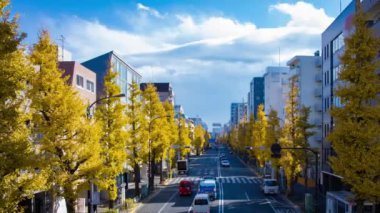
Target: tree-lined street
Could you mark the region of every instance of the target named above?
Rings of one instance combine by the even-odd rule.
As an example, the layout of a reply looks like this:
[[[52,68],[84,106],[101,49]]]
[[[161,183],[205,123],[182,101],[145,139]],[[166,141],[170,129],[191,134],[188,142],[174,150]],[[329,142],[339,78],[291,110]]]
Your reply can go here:
[[[197,193],[199,181],[205,176],[214,176],[217,180],[217,188],[218,198],[211,203],[211,212],[219,213],[240,212],[261,212],[265,213],[278,212],[287,212],[291,213],[296,211],[290,203],[281,196],[273,195],[264,195],[261,189],[262,179],[256,176],[251,168],[247,167],[238,157],[233,154],[229,154],[229,150],[221,144],[220,149],[215,149],[207,150],[202,156],[192,156],[190,163],[190,172],[188,176],[181,176],[168,180],[167,184],[168,185],[146,202],[143,202],[136,212],[141,213],[166,212],[165,213],[191,212],[191,207],[195,194]],[[178,189],[180,180],[191,180],[194,184],[192,196],[179,196]],[[220,153],[224,153],[231,163],[230,167],[220,167],[220,161],[219,159]]]

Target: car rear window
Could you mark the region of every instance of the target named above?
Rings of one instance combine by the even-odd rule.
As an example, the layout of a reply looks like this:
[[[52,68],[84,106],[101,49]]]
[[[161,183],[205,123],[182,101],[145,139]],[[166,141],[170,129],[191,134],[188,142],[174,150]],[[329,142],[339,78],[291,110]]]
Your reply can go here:
[[[267,186],[277,186],[277,181],[273,180],[269,181],[264,181],[264,184]]]
[[[195,205],[208,205],[208,200],[206,199],[196,199],[194,202]]]

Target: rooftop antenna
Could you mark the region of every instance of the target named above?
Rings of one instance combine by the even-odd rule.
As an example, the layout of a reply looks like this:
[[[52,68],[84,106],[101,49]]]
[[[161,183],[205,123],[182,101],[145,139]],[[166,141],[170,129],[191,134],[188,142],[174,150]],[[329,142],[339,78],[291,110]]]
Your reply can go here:
[[[61,34],[59,40],[61,41],[62,45],[61,46],[62,54],[61,57],[63,62],[64,60],[64,47],[65,37],[62,35]]]

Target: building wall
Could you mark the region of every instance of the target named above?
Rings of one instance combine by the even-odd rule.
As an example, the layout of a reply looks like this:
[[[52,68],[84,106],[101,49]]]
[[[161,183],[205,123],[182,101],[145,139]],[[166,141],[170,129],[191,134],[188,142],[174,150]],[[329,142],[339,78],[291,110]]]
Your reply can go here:
[[[238,109],[239,103],[232,103],[231,105],[230,116],[230,120],[231,126],[234,126],[238,124]]]
[[[284,111],[288,89],[289,67],[267,67],[266,72],[264,75],[264,109],[266,114],[270,114],[269,113],[272,108],[278,112],[278,116],[281,120],[281,124],[285,117],[285,109]]]
[[[317,126],[311,130],[315,132],[315,135],[309,138],[309,145],[313,148],[320,148],[322,130],[321,125],[322,127],[321,97],[322,93],[321,82],[322,78],[320,74],[321,66],[321,56],[296,56],[287,63],[290,69],[290,77],[294,76],[298,76],[299,96],[299,100],[300,106],[305,106],[311,108],[309,119],[309,123]]]
[[[83,66],[79,63],[74,61],[62,61],[64,62],[59,62],[59,68],[64,70],[64,73],[63,77],[67,77],[68,79],[68,83],[73,86],[83,100],[86,104],[89,104],[93,103],[96,99],[96,73],[87,68]]]
[[[113,71],[118,73],[116,81],[120,88],[122,93],[126,94],[126,98],[122,98],[123,102],[127,102],[129,95],[128,90],[130,84],[134,81],[140,84],[142,76],[138,73],[129,65],[112,51],[89,60],[82,63],[82,65],[93,71],[97,74],[97,98],[103,97],[104,79],[105,75],[111,66]]]
[[[355,12],[355,1],[352,1],[322,34],[322,72],[323,76],[322,87],[322,138],[321,151],[322,149],[321,163],[322,177],[321,182],[324,191],[342,190],[343,185],[340,177],[334,174],[328,163],[328,158],[333,155],[335,155],[334,151],[326,137],[332,129],[334,125],[334,121],[329,112],[331,106],[341,107],[340,99],[334,95],[334,90],[339,83],[341,83],[337,78],[340,71],[340,63],[339,59],[344,51],[344,37],[347,37],[352,30],[352,18]],[[380,0],[362,0],[362,9],[367,15],[368,21],[368,26],[373,29],[375,36],[380,36],[380,25],[378,21],[380,17]]]
[[[250,83],[250,91],[248,94],[248,115],[249,117],[252,113],[256,119],[257,117],[257,108],[260,104],[264,104],[264,78],[262,77],[254,77]]]

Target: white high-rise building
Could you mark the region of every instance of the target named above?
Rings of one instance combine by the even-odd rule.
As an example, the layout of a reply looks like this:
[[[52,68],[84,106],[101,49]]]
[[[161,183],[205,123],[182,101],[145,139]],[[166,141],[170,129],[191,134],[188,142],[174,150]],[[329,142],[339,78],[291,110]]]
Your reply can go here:
[[[322,135],[322,101],[321,97],[322,95],[322,86],[321,63],[321,57],[319,56],[319,52],[315,52],[315,56],[296,56],[289,60],[287,64],[290,69],[290,77],[297,76],[298,80],[297,84],[299,89],[299,100],[300,106],[310,107],[309,123],[316,126],[312,130],[316,134],[309,138],[309,145],[313,148],[320,148],[321,139]]]
[[[266,72],[263,77],[264,77],[264,103],[265,113],[268,115],[271,109],[276,110],[281,121],[280,122],[282,125],[285,118],[285,108],[288,91],[288,87],[289,69],[288,67],[267,67]]]

